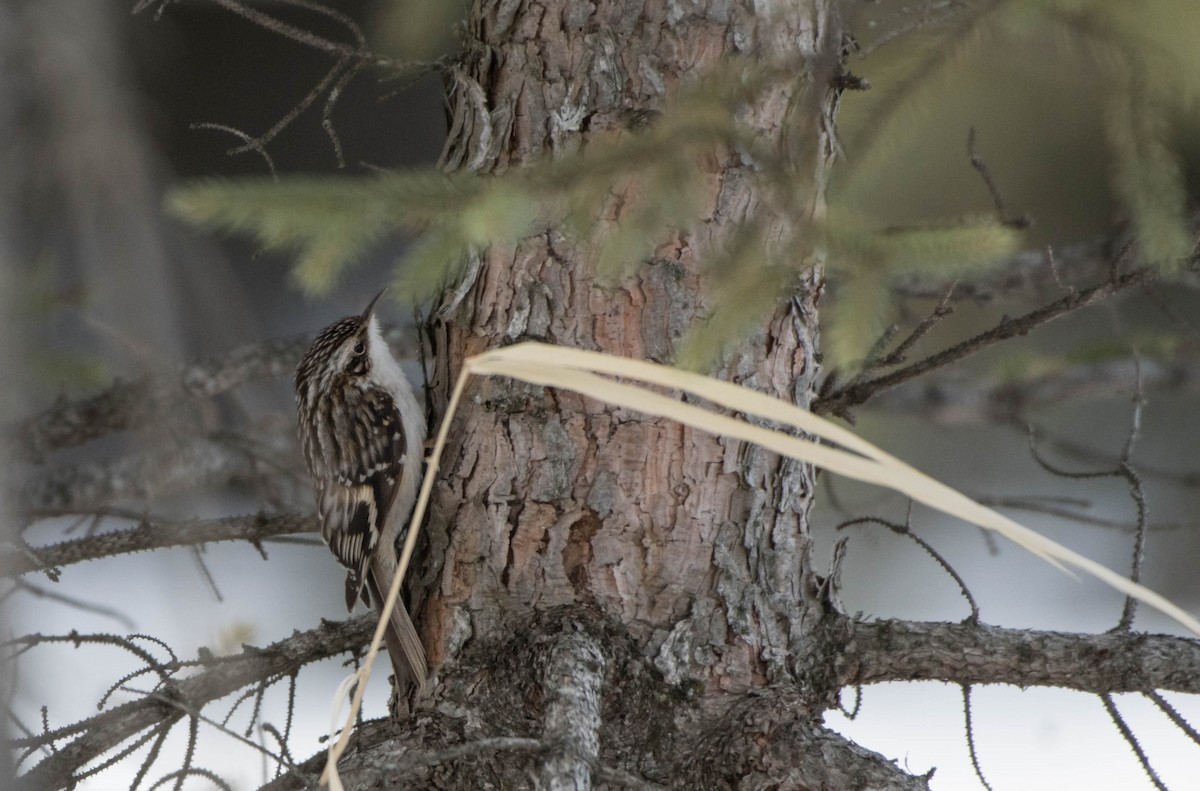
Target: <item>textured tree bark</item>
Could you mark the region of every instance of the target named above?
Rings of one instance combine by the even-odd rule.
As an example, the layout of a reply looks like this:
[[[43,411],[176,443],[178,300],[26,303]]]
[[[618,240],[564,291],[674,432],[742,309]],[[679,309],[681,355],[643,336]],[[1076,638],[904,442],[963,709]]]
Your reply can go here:
[[[433,535],[437,577],[431,577],[425,615],[432,662],[445,661],[463,641],[503,631],[535,609],[583,603],[624,624],[669,680],[699,679],[706,692],[741,692],[794,675],[804,650],[805,578],[809,545],[805,523],[812,471],[748,447],[664,420],[649,419],[570,395],[491,380],[477,384],[446,459]],[[623,134],[624,119],[659,110],[672,92],[731,54],[753,54],[800,78],[779,80],[745,116],[767,145],[810,168],[804,212],[818,216],[832,148],[828,137],[835,93],[818,65],[835,57],[841,42],[825,2],[784,3],[756,15],[750,2],[710,8],[651,2],[501,2],[476,8],[472,31],[477,38],[459,82],[450,163],[490,172],[521,166],[538,157],[576,151],[594,135]],[[669,362],[682,332],[706,312],[701,263],[724,247],[742,224],[751,220],[780,225],[794,219],[772,215],[758,200],[753,174],[736,152],[726,149],[697,164],[709,183],[703,222],[663,243],[652,260],[615,289],[598,286],[585,248],[553,232],[484,253],[466,293],[458,291],[437,317],[439,381],[443,395],[466,355],[525,338]],[[728,363],[725,376],[806,406],[812,395],[816,341],[815,270],[804,291]],[[618,199],[612,222],[622,221]]]
[[[563,393],[492,379],[472,385],[442,462],[424,557],[416,571],[417,618],[438,678],[425,710],[455,717],[463,739],[540,736],[546,745],[528,774],[507,774],[487,757],[432,784],[528,782],[561,789],[654,782],[683,787],[762,786],[796,788],[923,787],[891,764],[821,728],[820,715],[836,693],[830,611],[811,567],[807,515],[813,483],[812,469],[731,440]],[[672,93],[731,56],[750,55],[776,76],[741,118],[802,184],[785,210],[761,198],[753,163],[729,147],[696,160],[706,183],[702,221],[664,241],[651,260],[615,288],[598,285],[591,250],[554,231],[485,252],[433,315],[435,405],[442,405],[465,357],[525,338],[669,363],[682,333],[708,310],[702,265],[751,220],[783,239],[792,225],[820,217],[835,144],[832,135],[842,43],[831,1],[691,3],[654,0],[477,2],[471,13],[467,53],[453,76],[451,137],[444,158],[447,169],[499,172],[580,150],[597,137],[632,134],[626,127],[660,111]],[[821,261],[808,260],[796,296],[723,364],[722,376],[806,406],[813,397]],[[622,223],[622,194],[610,203],[608,221]]]

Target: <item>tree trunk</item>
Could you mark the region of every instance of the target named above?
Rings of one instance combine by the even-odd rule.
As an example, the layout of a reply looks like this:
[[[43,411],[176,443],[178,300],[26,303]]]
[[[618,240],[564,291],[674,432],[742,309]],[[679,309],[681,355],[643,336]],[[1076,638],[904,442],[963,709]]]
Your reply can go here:
[[[832,665],[838,638],[812,562],[807,516],[814,482],[813,469],[738,442],[565,393],[502,380],[475,381],[454,424],[435,495],[424,556],[414,570],[417,618],[437,677],[425,713],[426,745],[475,740],[481,755],[424,779],[431,785],[535,783],[553,789],[654,782],[680,787],[919,788],[924,784],[820,727],[820,716],[837,695]],[[842,40],[832,1],[687,3],[647,0],[504,0],[474,4],[466,51],[453,80],[451,136],[444,156],[447,168],[498,172],[580,150],[599,137],[636,133],[629,128],[661,111],[670,95],[732,56],[749,55],[776,76],[740,117],[802,184],[785,212],[761,199],[755,166],[731,147],[716,148],[695,162],[707,185],[701,222],[664,240],[649,260],[615,288],[598,285],[591,250],[555,231],[485,251],[433,315],[435,405],[441,408],[466,356],[527,338],[670,363],[682,333],[707,312],[703,267],[750,220],[784,239],[792,225],[820,217],[835,143],[832,137]],[[805,406],[814,395],[820,260],[804,261],[796,295],[722,365],[722,376]],[[532,754],[513,744],[478,740],[523,736],[544,741]],[[623,221],[620,194],[608,206],[609,222]]]

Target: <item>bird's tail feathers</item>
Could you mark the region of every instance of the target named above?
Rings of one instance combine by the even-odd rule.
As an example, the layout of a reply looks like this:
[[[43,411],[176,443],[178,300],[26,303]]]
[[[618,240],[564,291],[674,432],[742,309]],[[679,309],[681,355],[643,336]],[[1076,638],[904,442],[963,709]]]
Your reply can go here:
[[[366,583],[366,575],[351,570],[346,574],[344,595],[347,611],[352,611],[359,600],[370,607],[371,603]]]
[[[402,692],[403,698],[407,687],[413,687],[412,694],[420,694],[428,678],[428,668],[424,648],[403,602],[398,601],[389,616],[385,639],[396,679],[397,686]],[[368,579],[371,594],[377,608],[382,606],[392,582],[392,571],[385,560],[381,558],[372,563]]]

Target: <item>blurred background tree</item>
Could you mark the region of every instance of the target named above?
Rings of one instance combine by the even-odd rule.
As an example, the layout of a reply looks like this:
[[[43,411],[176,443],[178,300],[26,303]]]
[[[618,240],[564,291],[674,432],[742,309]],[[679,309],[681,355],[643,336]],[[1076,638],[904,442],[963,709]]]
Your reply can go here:
[[[427,343],[434,417],[465,354],[529,337],[697,367],[841,417],[904,458],[1120,569],[1135,555],[1143,582],[1196,610],[1193,437],[1196,357],[1193,219],[1200,14],[1188,2],[795,2],[769,4],[240,2],[112,3],[9,0],[0,11],[6,139],[3,243],[8,413],[15,436],[7,554],[9,737],[25,786],[249,785],[311,782],[329,693],[370,634],[368,619],[314,626],[339,613],[339,569],[311,539],[310,497],[296,462],[286,378],[307,334],[360,305],[381,281],[423,308],[422,331],[393,330],[399,349]],[[1196,737],[1175,711],[1194,711],[1197,658],[1196,643],[1143,635],[1175,628],[1152,612],[1103,635],[1122,615],[1120,596],[1072,582],[927,513],[756,450],[555,394],[495,382],[480,384],[450,451],[412,591],[432,658],[444,668],[424,713],[407,725],[363,724],[350,788],[389,775],[443,787],[585,777],[610,786],[778,783],[781,787],[911,787],[958,788],[969,782],[1188,787]],[[967,621],[953,578],[927,575],[917,545],[862,530],[832,557],[840,523],[864,515],[911,527],[967,580],[989,628]],[[574,692],[551,672],[580,660],[604,706],[562,731]],[[186,178],[250,175],[258,180],[189,182],[168,201],[178,215],[243,232],[219,246],[164,214],[164,193]],[[1035,699],[982,681],[1086,690]],[[859,683],[939,678],[914,693]],[[1025,446],[1029,424],[1053,462],[1041,467]],[[1091,481],[1048,474],[1058,466],[1113,474]]]

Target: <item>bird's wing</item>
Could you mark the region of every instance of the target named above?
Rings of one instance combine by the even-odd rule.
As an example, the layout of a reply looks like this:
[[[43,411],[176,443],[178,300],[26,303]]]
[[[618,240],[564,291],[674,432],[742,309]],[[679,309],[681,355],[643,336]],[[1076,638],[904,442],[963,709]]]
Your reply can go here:
[[[350,388],[343,407],[329,412],[330,429],[325,437],[351,437],[352,441],[330,444],[324,449],[333,466],[318,497],[323,537],[339,561],[350,570],[347,586],[347,606],[351,607],[362,592],[370,559],[379,543],[385,522],[395,496],[399,476],[404,472],[405,438],[398,408],[390,395],[380,388],[358,389]]]

